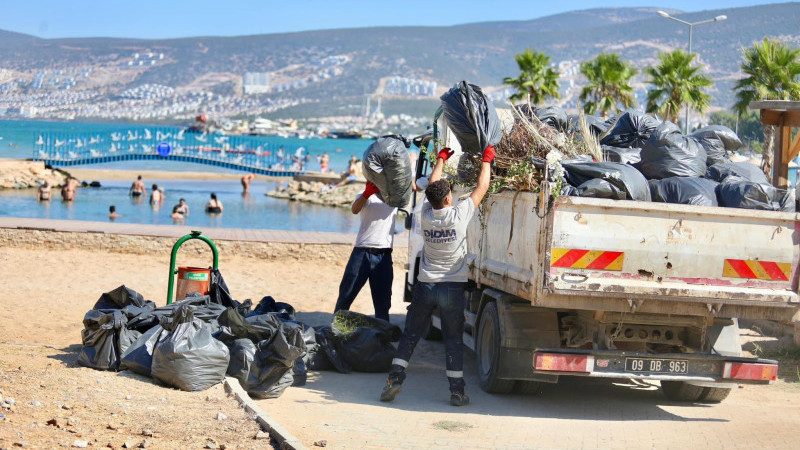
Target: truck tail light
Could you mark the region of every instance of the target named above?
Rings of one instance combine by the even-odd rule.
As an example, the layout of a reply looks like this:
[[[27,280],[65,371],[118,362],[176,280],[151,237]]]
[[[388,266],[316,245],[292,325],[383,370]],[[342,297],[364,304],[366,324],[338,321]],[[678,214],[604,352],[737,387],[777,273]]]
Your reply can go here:
[[[749,380],[772,381],[776,380],[778,372],[778,364],[743,363],[731,362],[726,362],[724,366],[723,375],[723,379],[740,380]]]
[[[534,359],[534,369],[538,371],[571,372],[578,372],[587,373],[591,372],[594,364],[594,357],[590,355],[550,354],[552,353],[536,353]]]

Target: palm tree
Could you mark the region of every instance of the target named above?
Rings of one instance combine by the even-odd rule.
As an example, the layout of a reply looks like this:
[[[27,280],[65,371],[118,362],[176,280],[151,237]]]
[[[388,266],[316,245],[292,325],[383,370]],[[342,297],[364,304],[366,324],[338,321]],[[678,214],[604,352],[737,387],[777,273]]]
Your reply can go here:
[[[619,55],[615,53],[609,54],[601,53],[592,61],[583,62],[580,66],[581,73],[585,75],[589,81],[588,85],[582,88],[580,99],[584,104],[584,111],[588,114],[594,114],[598,112],[605,118],[610,111],[618,112],[620,103],[624,109],[634,104],[633,89],[630,83],[631,78],[636,75],[637,71],[632,65],[620,59]]]
[[[513,101],[517,101],[529,97],[531,103],[535,105],[543,102],[547,97],[560,98],[559,91],[558,72],[549,67],[550,61],[550,57],[542,52],[533,52],[526,48],[525,52],[515,55],[514,59],[517,63],[521,72],[519,76],[515,78],[505,77],[503,83],[516,88],[518,92],[509,98]]]
[[[800,100],[800,49],[791,48],[778,41],[765,38],[760,44],[757,43],[744,51],[744,60],[740,68],[747,76],[736,83],[735,88],[737,101],[734,106],[734,110],[741,116],[747,112],[750,101],[763,100]],[[773,159],[773,150],[775,130],[774,126],[764,126],[764,143],[761,168],[770,181],[772,177]]]
[[[663,115],[666,119],[677,123],[680,110],[685,105],[701,113],[708,108],[710,101],[710,96],[704,92],[704,88],[710,87],[713,83],[710,77],[698,73],[702,66],[691,66],[695,54],[688,54],[681,50],[676,50],[659,54],[661,65],[646,68],[645,72],[651,78],[647,81],[655,87],[647,93],[647,111]]]
[[[750,102],[760,100],[800,100],[800,48],[791,48],[778,41],[765,38],[761,44],[757,43],[744,51],[744,60],[741,65],[742,72],[747,76],[736,83],[735,88],[737,101],[734,108],[740,115],[747,111]]]

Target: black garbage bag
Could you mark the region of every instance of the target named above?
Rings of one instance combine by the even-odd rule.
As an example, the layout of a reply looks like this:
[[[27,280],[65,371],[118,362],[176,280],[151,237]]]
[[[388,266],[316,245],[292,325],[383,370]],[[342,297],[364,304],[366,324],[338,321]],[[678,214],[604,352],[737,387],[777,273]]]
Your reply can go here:
[[[705,178],[691,177],[672,177],[659,180],[649,180],[652,202],[658,202],[680,204],[706,206],[718,206],[716,191],[717,182]]]
[[[282,302],[277,302],[272,296],[265,296],[252,311],[245,316],[252,316],[270,313],[276,313],[279,319],[286,321],[289,320],[295,320],[295,310],[292,305]]]
[[[130,330],[126,327],[127,319],[120,310],[108,310],[104,311],[94,309],[87,312],[83,320],[84,328],[81,333],[83,346],[78,359],[78,364],[91,368],[101,370],[118,370],[120,366],[120,357],[141,334],[136,331]]]
[[[185,391],[196,391],[203,390],[223,381],[229,362],[229,350],[223,343],[213,338],[208,325],[194,316],[193,307],[189,304],[182,304],[176,311],[172,321],[162,321],[161,325],[168,331],[167,336],[155,346],[151,368],[153,378]]]
[[[348,335],[342,338],[342,357],[352,370],[363,372],[389,372],[396,349],[390,342],[391,337],[386,331],[369,327],[360,327]]]
[[[317,351],[319,346],[316,341],[316,333],[314,329],[306,324],[297,322],[299,328],[300,328],[306,350],[305,354],[296,360],[293,369],[293,379],[292,386],[302,386],[306,384],[308,367],[307,366],[307,362],[310,358],[310,352]]]
[[[154,302],[144,299],[142,295],[132,289],[122,285],[111,291],[102,294],[92,309],[107,312],[115,310],[120,310],[128,320],[128,329],[136,329],[141,332],[146,331],[132,326],[130,322],[134,319],[140,316],[145,316],[155,309],[156,306]]]
[[[532,115],[544,124],[562,132],[566,132],[569,127],[569,120],[565,110],[557,106],[548,106],[544,107],[533,107]],[[530,117],[531,113],[527,105],[523,105],[519,110]]]
[[[255,343],[269,339],[281,329],[283,323],[277,314],[271,313],[256,315],[252,315],[246,318],[242,317],[235,309],[229,308],[220,315],[218,321],[220,325],[220,331],[214,335],[219,340],[226,342],[242,338],[249,339]]]
[[[285,389],[293,383],[294,378],[292,369],[295,363],[305,352],[305,347],[302,336],[298,328],[288,327],[277,332],[270,338],[255,344],[249,339],[237,339],[229,343],[231,358],[228,366],[227,373],[238,380],[246,392],[253,398],[274,398],[280,396]]]
[[[226,342],[228,346],[230,355],[229,364],[226,373],[240,381],[243,386],[250,375],[255,358],[255,354],[257,350],[256,345],[250,339],[242,338]]]
[[[354,324],[353,329],[361,326],[375,328],[389,336],[391,342],[399,341],[403,331],[397,326],[392,324],[386,320],[348,310],[339,310],[334,315],[333,330],[340,334],[346,334],[345,330],[337,328],[337,323],[345,323]]]
[[[577,187],[591,179],[603,179],[624,193],[627,200],[650,201],[650,191],[646,180],[639,171],[630,165],[610,162],[581,162],[575,163],[563,161],[561,165],[565,168],[566,179],[569,184]]]
[[[342,356],[342,337],[334,332],[330,326],[315,327],[316,334],[315,338],[319,347],[317,351],[311,355],[308,361],[308,368],[312,370],[335,370],[341,373],[349,373],[352,369],[344,360]]]
[[[652,116],[646,114],[633,111],[626,111],[616,116],[616,121],[606,135],[600,140],[600,144],[621,148],[641,148],[661,122],[660,120]]]
[[[252,305],[251,301],[248,299],[243,302],[239,302],[232,297],[221,273],[218,269],[211,269],[210,283],[209,288],[209,295],[211,302],[224,306],[226,308],[235,308],[241,314],[246,316],[249,312]]]
[[[734,176],[730,176],[717,186],[717,196],[720,204],[725,207],[786,212],[795,212],[795,190],[784,190],[765,184],[754,183]]]
[[[642,147],[641,160],[636,166],[648,179],[660,179],[678,176],[693,177],[702,177],[706,171],[706,151],[695,138],[683,136],[677,126],[671,122],[665,121],[659,125]]]
[[[608,131],[611,125],[607,120],[601,117],[593,115],[584,114],[584,117],[589,130],[596,138]],[[572,134],[576,134],[580,133],[580,114],[569,114],[567,117],[567,133]]]
[[[602,146],[603,160],[607,162],[613,162],[632,165],[641,161],[640,148],[618,148],[604,145]]]
[[[723,163],[717,163],[709,166],[705,176],[708,178],[718,182],[722,182],[730,176],[737,178],[743,179],[750,182],[761,184],[770,184],[764,173],[759,167],[747,162],[727,162]]]
[[[151,370],[153,354],[156,345],[168,335],[162,326],[157,325],[140,336],[121,356],[121,360],[120,369],[123,370],[127,369],[144,376],[151,377]]]
[[[184,305],[189,305],[193,307],[193,314],[195,319],[198,319],[209,324],[212,331],[216,331],[219,327],[217,319],[227,308],[217,303],[212,302],[210,296],[189,295],[185,299],[172,303],[168,305],[162,306],[141,314],[129,320],[128,325],[129,329],[134,329],[138,331],[144,332],[161,323],[165,322],[170,322],[180,307]]]
[[[711,125],[695,131],[689,135],[696,139],[705,148],[707,155],[707,167],[714,164],[731,162],[726,152],[738,150],[742,145],[741,141],[734,131],[727,127],[720,125]]]
[[[448,126],[454,133],[461,147],[463,152],[478,156],[482,155],[487,146],[498,144],[502,136],[501,125],[494,106],[483,93],[480,87],[462,80],[440,97],[444,116]]]
[[[374,184],[379,190],[379,196],[384,203],[393,207],[403,208],[410,202],[412,190],[412,172],[408,150],[408,141],[401,137],[392,135],[380,137],[367,148],[363,156],[363,172],[366,179]]]
[[[577,196],[584,197],[601,198],[605,198],[617,200],[625,200],[627,197],[627,193],[604,179],[595,178],[586,181],[576,188]]]

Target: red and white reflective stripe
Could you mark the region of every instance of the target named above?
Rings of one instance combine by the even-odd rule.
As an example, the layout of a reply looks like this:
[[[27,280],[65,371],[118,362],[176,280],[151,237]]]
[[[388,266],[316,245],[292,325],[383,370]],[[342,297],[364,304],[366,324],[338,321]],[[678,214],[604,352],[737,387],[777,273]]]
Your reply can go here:
[[[594,355],[588,355],[555,354],[547,353],[536,353],[534,360],[534,369],[538,371],[571,372],[591,373],[594,366]]]
[[[777,380],[778,368],[778,364],[744,363],[726,362],[723,371],[723,378],[735,380],[750,380],[773,381]]]

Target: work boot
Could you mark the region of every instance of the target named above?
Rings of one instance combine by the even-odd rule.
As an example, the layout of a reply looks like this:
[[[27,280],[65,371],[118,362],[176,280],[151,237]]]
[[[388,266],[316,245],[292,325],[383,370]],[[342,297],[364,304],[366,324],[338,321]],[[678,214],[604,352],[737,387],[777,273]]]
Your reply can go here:
[[[387,385],[384,387],[380,397],[380,401],[385,402],[392,402],[398,393],[399,394],[402,390],[402,381],[391,377],[387,379]]]
[[[450,404],[453,406],[464,406],[469,404],[470,400],[468,396],[463,392],[452,391],[451,393]]]

